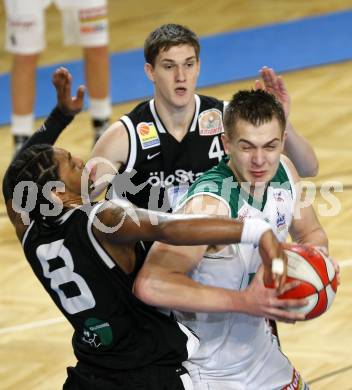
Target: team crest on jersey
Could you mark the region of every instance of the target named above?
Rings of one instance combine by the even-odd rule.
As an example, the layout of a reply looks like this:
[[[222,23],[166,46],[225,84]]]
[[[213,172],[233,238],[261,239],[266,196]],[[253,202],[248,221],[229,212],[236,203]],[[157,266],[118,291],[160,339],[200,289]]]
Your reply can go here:
[[[223,132],[223,128],[222,115],[221,111],[217,109],[211,109],[204,111],[200,114],[198,119],[199,129],[199,134],[202,136],[212,136],[217,134],[221,134]]]
[[[142,122],[137,125],[137,132],[143,150],[144,149],[148,149],[160,145],[160,140],[155,126],[154,123],[153,123]]]
[[[238,212],[238,220],[243,223],[245,220],[245,219],[249,217],[249,209],[245,206],[246,207],[242,207]]]
[[[284,200],[283,195],[281,190],[277,191],[274,191],[274,197],[277,202],[284,202]]]

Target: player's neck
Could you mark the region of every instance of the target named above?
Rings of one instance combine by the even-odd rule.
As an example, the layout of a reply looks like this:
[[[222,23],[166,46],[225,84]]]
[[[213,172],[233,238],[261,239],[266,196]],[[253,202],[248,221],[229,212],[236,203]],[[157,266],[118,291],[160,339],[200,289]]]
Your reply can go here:
[[[176,107],[169,104],[161,99],[155,98],[155,106],[158,114],[161,120],[169,133],[175,137],[179,141],[186,135],[193,120],[196,106],[194,97],[189,102],[186,106],[180,107]]]

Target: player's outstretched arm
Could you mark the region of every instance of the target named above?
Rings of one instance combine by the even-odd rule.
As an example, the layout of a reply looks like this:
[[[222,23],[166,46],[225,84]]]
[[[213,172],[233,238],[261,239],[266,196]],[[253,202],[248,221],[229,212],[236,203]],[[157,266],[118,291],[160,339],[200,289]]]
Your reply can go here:
[[[265,280],[267,284],[275,283],[276,287],[283,288],[286,274],[285,266],[286,256],[281,245],[276,238],[271,229],[269,224],[261,220],[256,219],[248,220],[243,223],[234,219],[201,214],[197,215],[193,213],[185,215],[179,214],[168,214],[135,208],[128,202],[121,201],[117,202],[104,202],[96,217],[93,230],[99,239],[108,243],[125,244],[140,241],[158,241],[173,245],[183,246],[198,245],[224,245],[241,242],[258,245],[265,268]],[[277,272],[272,267],[273,258],[282,259],[282,272]],[[219,200],[209,197],[206,206],[219,208],[217,204],[209,204]],[[203,254],[207,246],[203,246]],[[193,207],[191,202],[188,207]]]
[[[160,307],[165,307],[177,310],[193,312],[236,312],[288,322],[303,320],[305,316],[300,313],[288,312],[284,310],[288,307],[300,307],[306,304],[306,300],[284,300],[278,299],[279,292],[275,289],[265,288],[263,280],[263,269],[258,272],[250,285],[244,290],[236,291],[204,285],[194,281],[187,274],[200,262],[206,247],[177,247],[157,242],[152,247],[143,266],[136,279],[134,287],[134,292],[137,297],[149,305]],[[286,283],[282,291],[295,287],[297,283]]]
[[[10,165],[21,158],[22,153],[31,146],[39,144],[48,144],[53,145],[63,130],[70,124],[74,117],[83,107],[84,87],[80,86],[75,97],[71,97],[71,74],[64,68],[59,68],[54,72],[52,80],[57,92],[57,105],[50,114],[38,130],[34,133],[14,157]],[[5,174],[2,187],[9,218],[16,228],[19,239],[27,227],[23,224],[21,216],[13,210],[12,203],[13,191],[14,189],[11,183],[11,179],[8,168]]]
[[[286,129],[285,152],[295,165],[301,177],[312,177],[318,174],[319,163],[313,148],[307,140],[302,135],[297,132],[289,121],[289,117],[291,105],[291,99],[283,79],[282,77],[277,75],[273,69],[265,66],[259,71],[263,81],[262,84],[258,79],[255,84],[255,88],[261,88],[276,96],[283,106],[287,122]]]
[[[136,242],[141,240],[148,241],[159,241],[174,245],[198,245],[207,244],[214,245],[241,242],[241,238],[258,246],[261,236],[268,231],[267,240],[263,241],[269,255],[269,245],[272,252],[276,255],[282,254],[281,247],[271,232],[270,225],[263,221],[254,220],[248,221],[246,230],[250,230],[249,225],[257,230],[255,233],[247,233],[247,238],[243,238],[244,230],[244,224],[238,220],[222,217],[200,214],[195,215],[171,214],[153,211],[134,207],[131,203],[121,200],[109,202],[107,201],[103,203],[96,217],[98,222],[95,226],[105,226],[109,228],[109,231],[96,232],[100,235],[113,242],[120,243],[127,243]]]

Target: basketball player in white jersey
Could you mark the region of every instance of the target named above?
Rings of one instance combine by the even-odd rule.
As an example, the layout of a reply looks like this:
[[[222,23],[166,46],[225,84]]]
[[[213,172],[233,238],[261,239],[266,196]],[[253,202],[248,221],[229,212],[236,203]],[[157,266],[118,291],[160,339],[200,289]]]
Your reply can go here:
[[[107,174],[115,175],[116,171],[125,172],[136,170],[135,185],[146,183],[145,193],[148,188],[148,194],[139,193],[135,196],[130,195],[129,200],[140,207],[157,208],[147,201],[152,187],[161,183],[161,187],[172,193],[172,187],[192,184],[195,178],[218,163],[224,154],[220,138],[223,129],[222,122],[224,102],[208,96],[198,96],[195,92],[200,69],[200,47],[198,38],[195,33],[183,26],[174,24],[167,24],[158,28],[147,37],[144,47],[145,61],[145,73],[154,86],[154,96],[152,100],[144,102],[110,126],[93,149],[92,157],[102,157],[113,163],[99,166],[97,173],[97,180]],[[318,168],[318,163],[311,145],[287,122],[287,139],[285,151],[293,161],[302,176],[316,176]],[[285,108],[285,115],[289,116],[290,106],[290,98],[282,79],[270,68],[264,67],[261,71],[265,88],[279,97]],[[257,80],[256,88],[262,87]],[[94,194],[99,193],[99,185]]]
[[[281,351],[263,317],[280,321],[280,317],[274,308],[260,310],[243,296],[244,289],[263,289],[261,304],[272,290],[264,287],[258,251],[253,245],[240,245],[182,248],[155,243],[136,281],[135,292],[139,298],[150,304],[179,310],[178,318],[197,333],[201,341],[200,349],[186,365],[197,390],[255,390],[304,389],[308,388],[301,377]],[[281,154],[284,148],[286,120],[282,107],[273,96],[263,91],[239,91],[226,108],[224,120],[225,133],[222,138],[227,156],[221,162],[198,179],[190,188],[180,208],[183,213],[190,214],[197,212],[228,216],[242,220],[257,218],[267,221],[280,241],[285,241],[290,232],[293,241],[328,248],[328,239],[311,206],[298,210],[297,206],[299,198],[295,185],[299,179],[296,169],[288,158]],[[217,302],[209,309],[212,296],[208,290],[206,295],[202,285],[209,285],[213,287],[238,290],[237,313],[228,311],[229,303],[225,301],[221,304]]]

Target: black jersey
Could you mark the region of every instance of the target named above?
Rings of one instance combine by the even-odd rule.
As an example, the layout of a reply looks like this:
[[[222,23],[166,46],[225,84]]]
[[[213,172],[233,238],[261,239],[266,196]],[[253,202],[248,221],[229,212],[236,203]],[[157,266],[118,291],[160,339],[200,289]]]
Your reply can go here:
[[[167,131],[157,113],[154,100],[147,101],[140,104],[132,111],[120,119],[127,129],[130,145],[127,163],[121,169],[122,175],[116,175],[107,197],[125,197],[137,206],[154,210],[159,209],[163,211],[169,211],[188,188],[201,174],[214,166],[220,161],[224,153],[220,136],[223,131],[223,125],[222,120],[224,108],[224,102],[211,97],[195,95],[195,112],[193,120],[185,137],[179,142]]]
[[[49,227],[32,223],[26,231],[22,243],[25,254],[34,272],[52,299],[74,328],[73,343],[74,352],[79,362],[102,369],[115,370],[134,369],[149,365],[170,366],[179,364],[187,358],[192,348],[197,346],[198,340],[189,330],[170,317],[143,303],[131,293],[135,274],[141,266],[145,254],[141,244],[136,244],[136,268],[133,274],[128,275],[116,264],[99,243],[93,234],[92,221],[100,205],[99,203],[88,208],[79,207],[65,213],[55,226]]]

